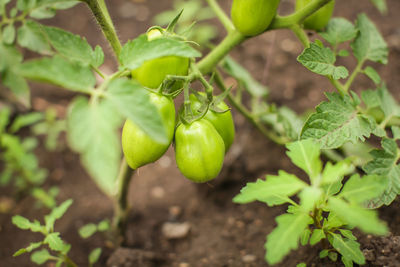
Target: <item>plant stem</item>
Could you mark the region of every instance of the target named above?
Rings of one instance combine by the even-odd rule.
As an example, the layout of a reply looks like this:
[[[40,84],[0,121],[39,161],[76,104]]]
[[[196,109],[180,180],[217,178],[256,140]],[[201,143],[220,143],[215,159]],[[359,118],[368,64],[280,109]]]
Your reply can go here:
[[[311,47],[310,46],[310,42],[308,37],[304,30],[301,28],[299,24],[295,24],[291,26],[290,27],[290,28],[296,36],[301,42],[305,48]]]
[[[364,63],[364,61],[363,60],[358,62],[356,67],[353,71],[351,75],[348,79],[343,87],[343,90],[347,93],[355,79],[358,74],[360,73]]]
[[[198,67],[202,74],[207,74],[212,72],[215,67],[232,49],[245,40],[245,36],[238,32],[239,31],[234,30],[227,35],[221,43],[217,46],[205,57],[198,63]]]
[[[208,4],[212,9],[217,16],[220,21],[223,25],[227,32],[229,33],[235,30],[235,28],[232,22],[217,2],[216,0],[206,0]]]
[[[306,18],[331,1],[332,0],[313,0],[313,1],[303,8],[297,11],[290,15],[282,17],[280,16],[276,16],[276,17],[271,24],[267,30],[286,28],[290,28],[290,26],[297,24],[299,24]]]
[[[114,231],[118,236],[118,237],[123,239],[125,233],[127,221],[127,217],[129,208],[127,195],[128,197],[129,185],[131,180],[134,173],[134,169],[131,169],[124,158],[121,163],[120,171],[117,179],[118,187],[117,185],[118,190],[115,199],[115,205],[113,223],[113,227]]]
[[[122,48],[120,41],[117,35],[112,21],[105,3],[104,0],[84,0],[87,4],[91,10],[101,28],[104,35],[107,39],[111,46],[118,60],[119,60],[119,55]]]

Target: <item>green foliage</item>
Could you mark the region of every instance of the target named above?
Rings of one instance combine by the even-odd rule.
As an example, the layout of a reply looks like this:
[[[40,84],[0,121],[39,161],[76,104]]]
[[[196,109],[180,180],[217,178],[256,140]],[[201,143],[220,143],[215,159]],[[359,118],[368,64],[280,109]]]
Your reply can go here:
[[[14,257],[27,253],[33,252],[31,255],[32,262],[40,265],[50,260],[54,260],[58,263],[64,263],[68,266],[76,266],[67,255],[71,247],[71,246],[62,240],[59,232],[54,232],[55,221],[61,218],[66,212],[72,203],[71,199],[64,202],[59,206],[54,208],[51,213],[45,216],[45,223],[43,226],[40,222],[36,220],[32,222],[26,218],[18,215],[12,217],[12,223],[19,228],[25,230],[29,230],[33,232],[40,232],[44,237],[42,241],[32,243],[27,247],[21,249],[14,253]],[[56,254],[54,255],[50,254],[48,250],[43,246],[46,246]],[[41,247],[43,248],[40,250],[36,250]]]
[[[367,209],[362,205],[367,201],[373,199],[382,194],[385,190],[387,181],[384,177],[376,175],[368,175],[361,177],[357,174],[353,175],[342,185],[343,177],[353,170],[348,160],[340,161],[335,164],[328,162],[323,170],[320,155],[320,145],[314,141],[308,139],[287,144],[288,155],[294,164],[308,174],[310,184],[305,183],[295,176],[282,171],[279,172],[279,176],[267,176],[265,181],[259,180],[255,183],[248,183],[234,199],[235,203],[248,203],[256,200],[267,203],[269,206],[289,203],[290,205],[287,213],[277,217],[277,227],[267,236],[266,249],[266,261],[270,264],[278,263],[288,254],[290,250],[298,248],[299,242],[303,245],[309,244],[314,245],[324,239],[328,239],[334,249],[342,255],[342,260],[359,264],[365,263],[365,259],[351,230],[356,227],[367,233],[383,235],[388,232],[386,225],[378,219],[376,211]],[[333,252],[326,251],[320,253],[321,257],[328,257],[335,261],[338,255]],[[297,204],[292,198],[296,193],[301,201]]]

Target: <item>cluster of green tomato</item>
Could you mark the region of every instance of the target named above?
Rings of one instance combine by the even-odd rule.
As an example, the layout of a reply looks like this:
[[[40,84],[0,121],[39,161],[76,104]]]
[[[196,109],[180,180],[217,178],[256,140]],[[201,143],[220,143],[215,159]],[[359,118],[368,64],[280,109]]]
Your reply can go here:
[[[179,122],[177,126],[174,101],[171,97],[149,91],[150,100],[156,107],[162,119],[163,125],[166,130],[169,143],[162,144],[153,139],[132,121],[127,120],[124,125],[122,135],[122,146],[125,157],[130,167],[135,169],[158,160],[166,151],[170,145],[174,141],[176,163],[183,175],[194,182],[206,182],[216,177],[222,168],[225,154],[233,142],[235,133],[233,119],[228,107],[224,102],[220,102],[216,107],[227,112],[220,113],[210,110],[200,119],[190,123],[186,122]],[[147,61],[138,68],[132,71],[132,77],[146,87],[155,89],[159,87],[167,75],[173,75],[184,76],[188,74],[189,64],[189,58],[174,56],[168,56]],[[190,95],[191,107],[195,114],[203,104],[194,95]]]
[[[174,141],[176,163],[183,175],[194,182],[205,182],[217,177],[222,167],[225,155],[233,141],[235,133],[233,119],[228,107],[223,101],[216,106],[219,110],[229,110],[221,113],[210,110],[200,119],[192,122],[176,122],[176,113],[173,99],[166,95],[150,92],[150,100],[157,108],[162,118],[163,125],[167,132],[169,143],[162,144],[153,139],[132,121],[127,120],[123,128],[122,139],[123,152],[130,167],[135,169],[158,160],[166,151],[170,145]],[[280,0],[233,0],[231,11],[232,20],[237,30],[246,36],[253,36],[261,33],[266,30],[276,15]],[[186,76],[188,72],[190,62],[188,58],[173,56],[167,56],[147,61],[138,68],[132,71],[132,77],[146,87],[155,89],[160,86],[167,75]],[[326,26],[333,12],[335,2],[333,0],[305,20],[303,24],[306,29],[320,30]],[[191,107],[194,112],[198,112],[202,104],[194,95],[190,95]],[[296,11],[303,8],[313,0],[296,0]],[[148,33],[149,40],[162,37],[159,30],[153,30]],[[178,81],[174,86],[179,87]]]
[[[232,20],[237,30],[246,36],[254,36],[259,34],[266,30],[276,15],[280,0],[233,0],[231,11]],[[316,12],[303,21],[304,28],[312,30],[321,30],[326,26],[334,10],[335,0],[330,1]],[[296,11],[300,10],[310,3],[313,0],[296,0]]]

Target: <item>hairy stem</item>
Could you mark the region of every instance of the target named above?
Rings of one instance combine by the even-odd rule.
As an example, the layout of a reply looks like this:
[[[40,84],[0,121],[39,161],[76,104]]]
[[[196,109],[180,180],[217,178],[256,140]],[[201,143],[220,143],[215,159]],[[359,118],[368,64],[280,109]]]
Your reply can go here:
[[[364,63],[363,59],[362,61],[359,61],[356,67],[353,71],[351,75],[348,79],[343,87],[343,90],[347,93],[355,79],[357,75],[361,72]]]
[[[216,0],[206,0],[208,4],[213,10],[214,12],[217,16],[220,21],[221,22],[228,33],[234,31],[235,29],[235,28],[232,22],[217,2]]]
[[[301,28],[299,24],[295,24],[291,26],[290,27],[290,28],[296,36],[301,42],[305,48],[311,47],[310,46],[310,42],[308,37],[304,30]]]
[[[116,32],[112,21],[105,3],[104,0],[83,0],[90,8],[98,23],[101,28],[104,35],[107,39],[111,46],[118,60],[120,52],[122,48],[121,44]]]
[[[134,169],[131,169],[124,158],[121,164],[119,175],[117,179],[118,187],[117,194],[115,200],[115,205],[113,222],[113,226],[114,232],[118,235],[119,239],[124,237],[126,228],[128,211],[129,211],[128,198],[129,185],[131,180],[134,173]]]

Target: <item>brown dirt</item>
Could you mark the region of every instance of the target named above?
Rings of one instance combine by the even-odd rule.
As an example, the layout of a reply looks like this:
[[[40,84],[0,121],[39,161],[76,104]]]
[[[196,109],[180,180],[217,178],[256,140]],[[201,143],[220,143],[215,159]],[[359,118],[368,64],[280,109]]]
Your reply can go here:
[[[131,185],[129,198],[132,208],[124,248],[115,250],[108,248],[104,238],[98,234],[88,240],[82,240],[77,233],[78,228],[89,222],[98,222],[112,215],[112,202],[99,191],[79,163],[79,157],[64,146],[61,151],[50,153],[41,148],[37,151],[42,165],[50,170],[50,178],[45,186],[58,185],[61,190],[59,201],[72,198],[74,202],[67,214],[56,224],[56,228],[72,246],[71,256],[81,266],[87,266],[87,254],[95,247],[102,247],[104,252],[97,266],[230,266],[268,266],[264,260],[264,248],[265,236],[276,226],[274,218],[285,211],[285,207],[269,208],[260,203],[241,205],[233,204],[231,200],[247,182],[282,169],[289,171],[297,171],[285,156],[285,149],[265,139],[240,115],[234,112],[237,131],[237,138],[227,157],[225,166],[219,178],[209,183],[200,185],[191,183],[180,174],[175,164],[172,149],[156,163],[139,169]],[[232,55],[246,66],[257,79],[271,88],[271,100],[302,112],[313,107],[324,99],[323,91],[333,89],[324,79],[313,74],[294,60],[301,51],[301,46],[289,31],[275,31],[250,40],[233,51]],[[378,24],[390,46],[390,63],[386,66],[374,65],[386,80],[391,91],[396,92],[400,83],[400,42],[399,19],[400,1],[389,0],[389,14],[385,17],[378,14],[368,1],[349,0],[338,2],[336,12],[353,20],[358,12],[365,12]],[[41,219],[47,211],[34,208],[30,196],[15,204],[10,188],[0,188],[0,198],[14,206],[10,213],[0,214],[0,266],[33,266],[28,256],[10,257],[16,250],[38,239],[38,235],[19,230],[11,224],[11,217],[17,213],[32,219]],[[391,206],[380,209],[380,217],[388,222],[392,234],[388,237],[379,238],[358,234],[369,266],[400,266],[399,250],[400,222],[400,204],[397,200]],[[116,26],[123,41],[133,38],[148,28],[152,16],[171,6],[172,1],[146,0],[113,0],[110,6],[112,17],[116,19]],[[46,22],[85,36],[92,45],[97,44],[107,47],[105,42],[86,8],[79,7],[61,12],[56,18]],[[67,104],[74,94],[48,86],[34,86],[33,103],[35,109],[42,110],[49,106],[55,107],[60,116],[64,116]],[[318,253],[321,248],[305,246],[290,254],[279,266],[294,266],[300,262],[306,262],[308,266],[337,266],[327,260],[319,260]],[[161,228],[164,222],[187,222],[192,226],[189,233],[184,239],[168,240],[163,236]],[[107,50],[107,58],[103,70],[111,72],[115,67],[111,53]],[[368,88],[373,86],[367,79],[360,78],[357,82],[357,88]],[[282,1],[282,11],[287,13],[291,6],[289,1]],[[349,58],[342,61],[346,66],[354,66],[354,60]],[[230,1],[220,1],[228,11]]]

